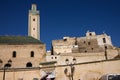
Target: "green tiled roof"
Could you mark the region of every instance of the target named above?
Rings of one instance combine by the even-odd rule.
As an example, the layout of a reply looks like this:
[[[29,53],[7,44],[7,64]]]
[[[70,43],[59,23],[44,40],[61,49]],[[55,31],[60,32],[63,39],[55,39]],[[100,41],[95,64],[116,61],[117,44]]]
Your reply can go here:
[[[26,36],[0,36],[0,44],[44,44],[42,42],[32,37]]]

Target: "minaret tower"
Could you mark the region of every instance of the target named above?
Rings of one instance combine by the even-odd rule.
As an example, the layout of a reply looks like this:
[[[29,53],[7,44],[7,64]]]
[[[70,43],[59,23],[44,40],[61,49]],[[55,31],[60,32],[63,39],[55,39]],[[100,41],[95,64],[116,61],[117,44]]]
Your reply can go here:
[[[40,40],[40,15],[38,9],[37,11],[37,7],[36,4],[32,4],[32,7],[30,11],[29,9],[29,13],[28,17],[29,15],[28,19],[29,17],[28,21],[29,19],[28,24],[28,36],[31,36],[35,38],[36,39]]]

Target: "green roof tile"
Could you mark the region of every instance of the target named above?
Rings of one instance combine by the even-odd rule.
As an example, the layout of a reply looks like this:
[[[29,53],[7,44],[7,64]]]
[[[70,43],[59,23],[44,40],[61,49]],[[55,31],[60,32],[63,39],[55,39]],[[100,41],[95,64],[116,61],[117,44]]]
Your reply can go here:
[[[42,42],[32,37],[26,36],[0,36],[0,44],[44,44]]]

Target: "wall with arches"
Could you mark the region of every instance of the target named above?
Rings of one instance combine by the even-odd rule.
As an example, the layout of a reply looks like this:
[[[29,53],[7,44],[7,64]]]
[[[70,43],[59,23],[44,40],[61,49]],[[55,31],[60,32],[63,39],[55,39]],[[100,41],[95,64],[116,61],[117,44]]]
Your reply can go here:
[[[30,67],[38,67],[40,62],[45,61],[46,48],[44,44],[27,44],[29,45],[25,44],[27,45],[0,45],[0,59],[2,62],[1,66],[0,67],[2,67],[7,63],[9,59],[12,61],[12,66],[10,67],[19,68],[24,68],[28,66],[28,67],[32,66]],[[31,66],[30,64],[31,62]]]

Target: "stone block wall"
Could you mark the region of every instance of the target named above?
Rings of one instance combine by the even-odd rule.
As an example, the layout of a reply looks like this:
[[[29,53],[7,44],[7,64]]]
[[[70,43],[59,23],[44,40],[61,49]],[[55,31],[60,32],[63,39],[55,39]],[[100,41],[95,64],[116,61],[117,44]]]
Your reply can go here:
[[[43,61],[45,61],[46,48],[44,44],[39,44],[41,45],[37,44],[33,45],[31,44],[27,44],[29,45],[0,45],[0,60],[2,60],[2,62],[3,62],[1,67],[2,67],[9,61],[7,60],[11,60],[12,62],[12,67],[15,68],[25,68],[27,65],[28,63],[28,67],[38,67],[40,62]]]
[[[97,38],[77,38],[77,42],[80,54],[81,53],[86,52],[84,53],[97,52],[101,52],[105,50],[99,46],[97,40]]]

